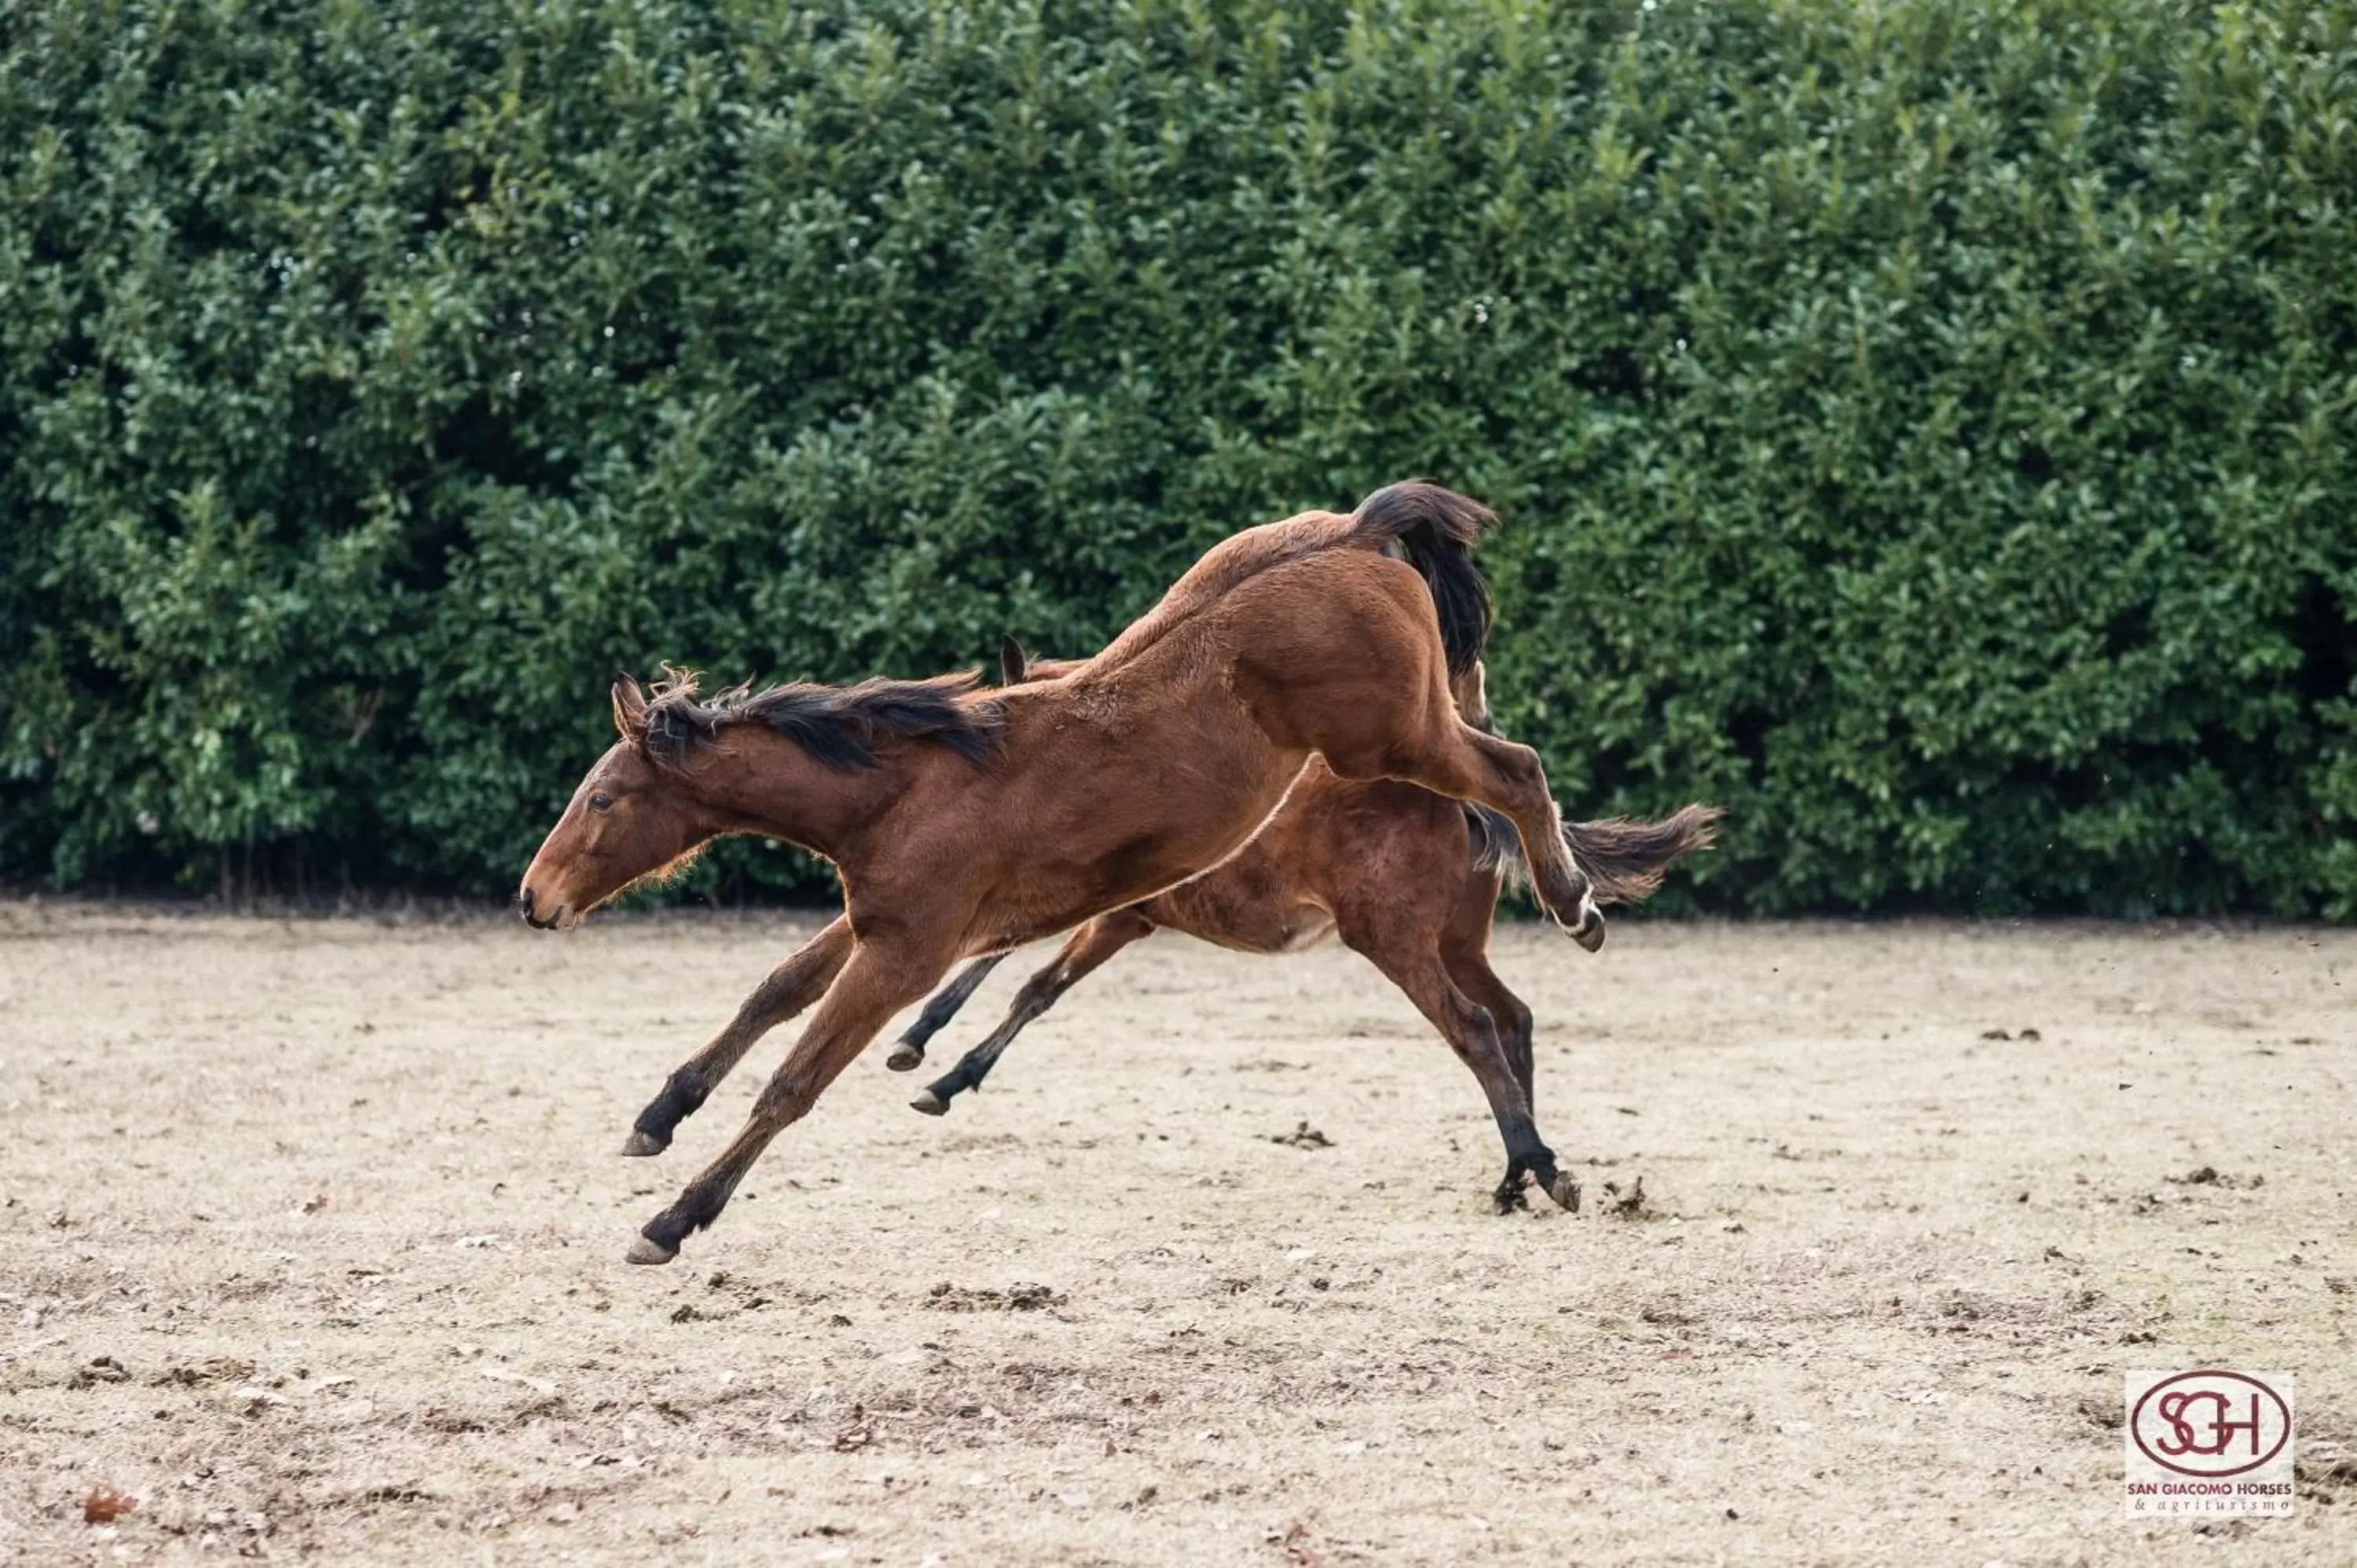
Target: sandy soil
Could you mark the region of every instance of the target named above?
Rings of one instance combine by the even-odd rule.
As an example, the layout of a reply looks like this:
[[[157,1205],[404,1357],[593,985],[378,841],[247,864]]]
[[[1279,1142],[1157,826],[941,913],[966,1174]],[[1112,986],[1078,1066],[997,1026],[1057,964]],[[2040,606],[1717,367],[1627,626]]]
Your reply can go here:
[[[734,1129],[775,1053],[765,1049],[656,1162],[614,1155],[637,1108],[808,920],[613,917],[561,938],[482,919],[268,921],[21,902],[0,908],[0,1558],[46,1563],[226,1555],[416,1563],[661,1561],[668,1563],[2298,1563],[2357,1561],[2356,934],[2292,930],[1674,925],[1621,920],[1599,958],[1531,927],[1503,934],[1500,967],[1540,1014],[1540,1127],[1587,1171],[1588,1211],[1491,1217],[1499,1149],[1470,1078],[1371,971],[1341,950],[1256,960],[1157,938],[1081,989],[1012,1050],[988,1090],[929,1121],[874,1049],[773,1152],[722,1222],[667,1270],[624,1265],[628,1237]],[[2287,1521],[2131,1523],[2119,1498],[2121,1372],[2204,1364],[2288,1369],[2298,1376],[2304,1498]],[[942,1044],[971,1042],[1028,968],[1006,967]],[[136,1501],[111,1526],[84,1522],[99,1487]],[[1330,1145],[1275,1142],[1308,1122]],[[1611,1212],[1641,1176],[1641,1213]]]

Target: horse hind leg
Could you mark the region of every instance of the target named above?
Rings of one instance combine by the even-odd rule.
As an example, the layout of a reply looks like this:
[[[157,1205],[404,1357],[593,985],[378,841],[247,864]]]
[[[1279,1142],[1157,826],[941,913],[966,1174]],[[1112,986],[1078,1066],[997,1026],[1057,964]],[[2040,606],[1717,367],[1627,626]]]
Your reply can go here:
[[[1590,880],[1571,854],[1540,759],[1532,748],[1485,733],[1452,717],[1447,729],[1428,745],[1404,757],[1395,757],[1386,771],[1438,793],[1490,807],[1513,821],[1532,875],[1534,891],[1551,918],[1585,950],[1592,952],[1602,947],[1606,930]]]
[[[1589,878],[1573,856],[1540,759],[1532,748],[1485,733],[1464,722],[1446,703],[1435,703],[1433,722],[1412,722],[1405,733],[1381,734],[1384,726],[1328,725],[1310,741],[1335,773],[1349,779],[1394,777],[1443,796],[1488,807],[1513,822],[1530,871],[1534,891],[1551,918],[1585,950],[1595,952],[1604,942],[1605,927]]]
[[[1526,1175],[1565,1209],[1577,1213],[1582,1194],[1577,1181],[1538,1134],[1525,1090],[1516,1075],[1492,1015],[1453,983],[1437,946],[1411,933],[1376,927],[1342,929],[1343,940],[1374,962],[1430,1022],[1477,1078],[1504,1144],[1508,1168],[1492,1197],[1501,1215],[1523,1206],[1523,1187]]]
[[[1529,1007],[1504,983],[1489,962],[1484,950],[1490,923],[1486,908],[1473,940],[1468,942],[1455,924],[1442,940],[1441,960],[1450,979],[1469,1000],[1491,1017],[1509,1069],[1522,1092],[1525,1107],[1534,1112],[1534,1018]],[[1510,1166],[1495,1195],[1500,1214],[1523,1207],[1523,1173]]]
[[[1490,1012],[1511,1066],[1534,1112],[1534,1018],[1528,1005],[1502,981],[1489,961],[1489,946],[1502,880],[1494,869],[1469,872],[1465,887],[1438,942],[1442,960],[1451,981],[1477,1004]]]

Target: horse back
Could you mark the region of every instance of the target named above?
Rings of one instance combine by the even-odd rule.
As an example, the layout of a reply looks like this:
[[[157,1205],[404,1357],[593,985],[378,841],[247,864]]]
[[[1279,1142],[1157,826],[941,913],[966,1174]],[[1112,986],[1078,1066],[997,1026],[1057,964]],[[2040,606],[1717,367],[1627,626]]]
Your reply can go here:
[[[1123,664],[1218,604],[1240,585],[1276,567],[1323,553],[1372,553],[1377,546],[1358,537],[1354,515],[1308,510],[1286,519],[1249,528],[1221,541],[1194,563],[1146,615],[1128,627],[1088,663],[1103,669]]]

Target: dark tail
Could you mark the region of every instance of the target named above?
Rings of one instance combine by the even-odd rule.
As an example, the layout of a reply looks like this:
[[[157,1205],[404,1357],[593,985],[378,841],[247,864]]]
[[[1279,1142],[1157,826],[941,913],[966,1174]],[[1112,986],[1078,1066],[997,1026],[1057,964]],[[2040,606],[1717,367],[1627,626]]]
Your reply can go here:
[[[1509,886],[1527,889],[1531,881],[1528,863],[1516,828],[1511,820],[1490,807],[1464,801],[1462,808],[1469,836],[1473,870],[1499,872]]]
[[[1420,479],[1388,485],[1364,498],[1354,514],[1360,534],[1399,543],[1407,560],[1424,576],[1435,603],[1451,676],[1462,676],[1481,655],[1491,622],[1491,602],[1488,587],[1470,553],[1479,534],[1497,521],[1493,511],[1469,498]]]
[[[1664,820],[1650,822],[1619,819],[1566,824],[1565,835],[1575,859],[1592,879],[1595,896],[1601,903],[1634,903],[1656,890],[1667,867],[1687,854],[1711,846],[1716,842],[1717,825],[1725,813],[1717,807],[1693,804],[1682,808]]]
[[[1594,896],[1599,904],[1634,904],[1655,891],[1667,869],[1684,855],[1713,846],[1722,809],[1693,803],[1655,822],[1617,819],[1565,824],[1564,835],[1574,858],[1592,880]],[[1466,812],[1476,869],[1498,869],[1511,884],[1526,886],[1530,875],[1519,836],[1512,822],[1489,809],[1468,804]]]

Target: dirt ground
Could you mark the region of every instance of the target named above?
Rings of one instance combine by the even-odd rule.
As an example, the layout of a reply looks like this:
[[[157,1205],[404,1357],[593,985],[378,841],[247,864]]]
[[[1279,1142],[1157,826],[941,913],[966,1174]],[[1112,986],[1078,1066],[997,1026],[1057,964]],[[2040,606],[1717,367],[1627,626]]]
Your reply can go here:
[[[1531,926],[1501,933],[1500,968],[1539,1013],[1539,1125],[1586,1167],[1587,1210],[1491,1216],[1500,1152],[1471,1078],[1372,972],[1343,950],[1245,959],[1165,936],[1125,956],[1030,1030],[985,1091],[926,1120],[874,1048],[772,1152],[720,1224],[661,1270],[621,1262],[630,1235],[735,1128],[775,1053],[765,1047],[657,1162],[615,1155],[639,1106],[810,919],[611,916],[563,937],[483,918],[268,920],[21,901],[0,911],[0,1558],[43,1564],[242,1555],[342,1562],[771,1563],[2357,1563],[2357,933],[2279,929],[1620,923],[1598,958]],[[2303,1498],[2289,1521],[2130,1522],[2119,1495],[2122,1371],[2202,1365],[2287,1369],[2298,1376]],[[976,1038],[1029,965],[1006,967],[935,1049]],[[135,1503],[111,1525],[84,1520],[102,1487]]]

